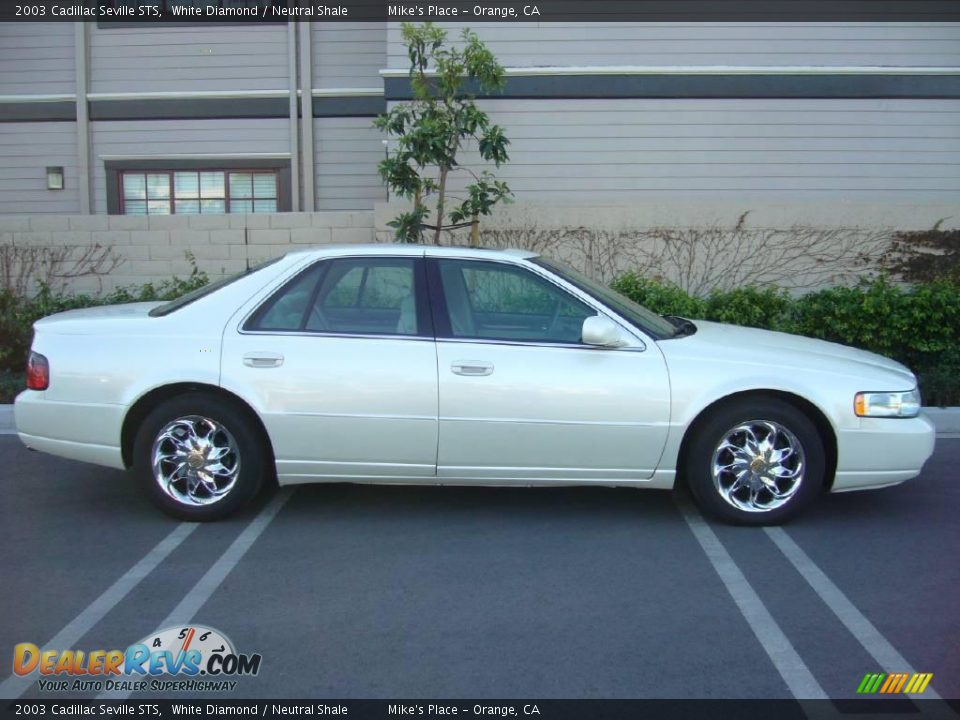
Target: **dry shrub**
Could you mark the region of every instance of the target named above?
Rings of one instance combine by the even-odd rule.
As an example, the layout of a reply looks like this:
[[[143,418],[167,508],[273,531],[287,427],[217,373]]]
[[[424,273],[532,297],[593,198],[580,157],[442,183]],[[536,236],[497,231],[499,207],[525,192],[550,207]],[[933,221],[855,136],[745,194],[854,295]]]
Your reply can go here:
[[[124,260],[112,248],[96,244],[80,246],[48,246],[19,244],[14,241],[0,244],[0,291],[7,291],[18,297],[25,297],[33,294],[37,288],[46,287],[55,292],[62,292],[72,280],[83,277],[100,279],[120,266]]]
[[[799,290],[849,282],[870,273],[892,242],[893,234],[890,230],[853,227],[822,227],[799,225],[782,228],[753,227],[747,224],[748,213],[743,213],[734,225],[611,229],[580,227],[544,228],[532,222],[512,227],[483,228],[480,244],[487,247],[519,247],[543,254],[567,263],[598,280],[608,282],[626,271],[635,271],[644,276],[669,280],[693,295],[704,296],[715,290],[727,290],[739,287],[777,287]]]

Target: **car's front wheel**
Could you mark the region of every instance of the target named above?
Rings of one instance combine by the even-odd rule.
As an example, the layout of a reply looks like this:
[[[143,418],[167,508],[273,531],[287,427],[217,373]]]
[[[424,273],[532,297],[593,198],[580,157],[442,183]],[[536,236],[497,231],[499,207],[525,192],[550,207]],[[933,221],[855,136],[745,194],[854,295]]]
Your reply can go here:
[[[134,473],[150,500],[163,511],[181,520],[206,521],[222,519],[237,511],[257,494],[267,470],[267,459],[260,433],[244,411],[221,399],[203,393],[191,393],[172,398],[150,412],[139,429],[134,446]]]
[[[730,403],[715,410],[693,429],[684,460],[684,467],[689,488],[701,509],[722,520],[745,525],[774,525],[787,521],[809,505],[820,493],[824,485],[825,463],[823,442],[815,426],[808,416],[791,404],[775,398],[745,398]]]

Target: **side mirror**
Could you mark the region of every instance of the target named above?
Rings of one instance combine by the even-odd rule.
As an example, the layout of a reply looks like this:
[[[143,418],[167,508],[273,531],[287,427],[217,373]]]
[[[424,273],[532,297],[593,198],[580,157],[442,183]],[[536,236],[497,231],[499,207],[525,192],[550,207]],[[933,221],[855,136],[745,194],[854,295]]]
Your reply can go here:
[[[620,347],[626,344],[621,328],[610,319],[599,315],[595,315],[585,319],[582,326],[582,342],[586,344],[609,348]]]

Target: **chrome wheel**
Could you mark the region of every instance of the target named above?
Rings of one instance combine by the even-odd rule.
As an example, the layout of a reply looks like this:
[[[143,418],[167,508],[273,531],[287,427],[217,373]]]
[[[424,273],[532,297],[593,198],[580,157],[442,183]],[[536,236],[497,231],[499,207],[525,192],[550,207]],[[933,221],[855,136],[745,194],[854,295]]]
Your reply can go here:
[[[739,424],[727,432],[713,453],[711,469],[714,486],[724,501],[735,508],[749,512],[766,512],[783,506],[797,493],[803,480],[805,468],[805,459],[803,447],[795,435],[787,428],[777,422],[756,420]]]
[[[154,479],[166,495],[184,505],[211,505],[226,496],[235,485],[240,471],[240,454],[238,445],[232,434],[221,424],[207,417],[191,415],[178,418],[166,424],[159,432],[152,446],[151,460]]]

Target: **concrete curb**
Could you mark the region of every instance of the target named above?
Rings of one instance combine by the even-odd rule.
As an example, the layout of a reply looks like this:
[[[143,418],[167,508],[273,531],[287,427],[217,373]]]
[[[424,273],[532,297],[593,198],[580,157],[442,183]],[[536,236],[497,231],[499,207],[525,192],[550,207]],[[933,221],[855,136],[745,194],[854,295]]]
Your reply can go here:
[[[922,410],[935,424],[938,436],[951,437],[960,437],[960,407],[935,408],[927,407]],[[12,404],[0,405],[0,434],[15,434],[15,428]]]
[[[936,427],[938,436],[941,435],[960,437],[960,407],[948,407],[944,408],[934,407],[925,407],[923,410],[924,414],[933,421]]]
[[[0,405],[0,434],[15,434],[15,428],[12,404]]]

